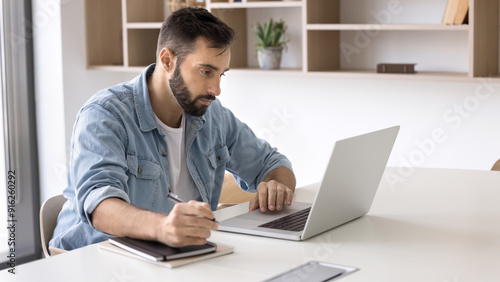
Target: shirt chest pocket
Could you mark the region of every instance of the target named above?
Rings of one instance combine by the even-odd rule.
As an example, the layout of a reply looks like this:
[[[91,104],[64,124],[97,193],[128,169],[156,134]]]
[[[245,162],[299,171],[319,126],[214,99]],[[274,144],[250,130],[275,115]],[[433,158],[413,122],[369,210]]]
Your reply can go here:
[[[216,149],[215,148],[211,150],[207,153],[207,157],[209,162],[213,169],[216,169],[224,165],[228,162],[229,162],[230,158],[229,152],[227,146],[223,146],[223,147]]]
[[[208,162],[208,166],[206,168],[205,173],[201,173],[201,177],[205,180],[205,184],[208,189],[207,192],[211,206],[216,205],[218,201],[223,182],[226,166],[226,165],[231,159],[227,146],[224,146],[220,148],[213,148],[206,154],[206,158]]]
[[[128,187],[127,195],[128,194],[132,205],[141,208],[149,210],[154,210],[158,200],[158,195],[160,192],[160,181],[161,169],[160,165],[155,163],[152,161],[140,158],[135,155],[127,155],[127,163],[129,172]]]
[[[134,155],[128,155],[127,160],[128,168],[131,174],[140,179],[145,179],[154,180],[159,177],[161,173],[161,169],[160,165],[148,160],[142,159]]]

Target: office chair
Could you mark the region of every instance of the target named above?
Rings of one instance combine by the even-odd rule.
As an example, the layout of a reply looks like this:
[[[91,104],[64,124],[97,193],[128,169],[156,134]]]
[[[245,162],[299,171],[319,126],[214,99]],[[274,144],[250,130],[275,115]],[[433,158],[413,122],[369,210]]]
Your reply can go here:
[[[63,205],[67,201],[62,194],[50,198],[45,201],[42,205],[40,209],[40,226],[41,240],[43,251],[45,257],[50,257],[48,244],[52,237],[55,228],[57,223],[57,218],[61,210]],[[50,250],[53,256],[66,251],[60,249],[51,247]]]
[[[238,204],[250,201],[255,195],[254,193],[246,192],[242,190],[236,182],[234,178],[231,173],[225,173],[221,194],[219,200],[218,210],[227,207]]]
[[[498,160],[497,160],[491,169],[493,171],[500,171],[500,159]]]

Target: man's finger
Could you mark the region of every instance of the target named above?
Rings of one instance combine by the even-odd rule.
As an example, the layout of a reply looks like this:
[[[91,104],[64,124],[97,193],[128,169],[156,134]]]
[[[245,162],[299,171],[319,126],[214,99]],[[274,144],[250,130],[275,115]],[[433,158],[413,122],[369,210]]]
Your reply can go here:
[[[288,206],[290,206],[292,202],[293,198],[294,191],[293,190],[288,188],[286,191],[286,203],[284,203]]]
[[[257,193],[258,193],[258,200],[260,208],[261,211],[264,212],[267,210],[268,190],[268,189],[267,185],[261,183],[260,188]]]
[[[258,194],[250,200],[249,205],[249,211],[252,211],[258,208],[259,207],[258,202]]]
[[[271,182],[268,182],[268,196],[267,194],[268,199],[267,201],[268,209],[272,211],[275,210],[277,202],[276,199],[277,201],[276,195],[277,197],[277,189],[275,183]]]
[[[178,230],[172,237],[169,244],[174,247],[180,247],[190,245],[201,245],[206,243],[207,239],[211,234],[210,230],[200,228],[196,228],[183,228]]]
[[[188,201],[187,206],[184,210],[183,208],[183,213],[186,214],[194,216],[198,216],[203,217],[209,219],[213,219],[216,217],[215,216],[209,205],[207,203],[195,201]]]
[[[278,210],[282,210],[284,202],[286,191],[288,189],[285,185],[281,184],[279,184],[277,189],[276,200],[276,209]]]

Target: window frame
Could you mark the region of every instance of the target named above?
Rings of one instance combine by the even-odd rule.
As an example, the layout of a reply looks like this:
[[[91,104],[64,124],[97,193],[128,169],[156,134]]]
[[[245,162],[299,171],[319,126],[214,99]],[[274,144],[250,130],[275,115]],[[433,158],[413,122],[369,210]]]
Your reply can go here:
[[[30,0],[0,0],[0,20],[4,29],[0,31],[0,59],[2,90],[4,126],[5,149],[6,175],[10,171],[15,171],[15,190],[14,218],[15,230],[14,234],[15,250],[15,266],[40,258],[42,253],[39,226],[39,214],[40,206],[38,164],[34,83],[32,16]],[[2,255],[0,259],[0,269],[11,269],[13,265],[8,265],[6,256]]]

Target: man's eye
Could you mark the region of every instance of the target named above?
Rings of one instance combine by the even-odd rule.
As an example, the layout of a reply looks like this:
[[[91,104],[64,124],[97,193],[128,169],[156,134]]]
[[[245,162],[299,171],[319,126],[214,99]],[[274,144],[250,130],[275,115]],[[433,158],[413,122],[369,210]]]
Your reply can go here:
[[[225,73],[221,73],[220,77],[225,76]]]
[[[211,71],[207,70],[201,70],[201,74],[207,76],[209,76],[211,73]]]

